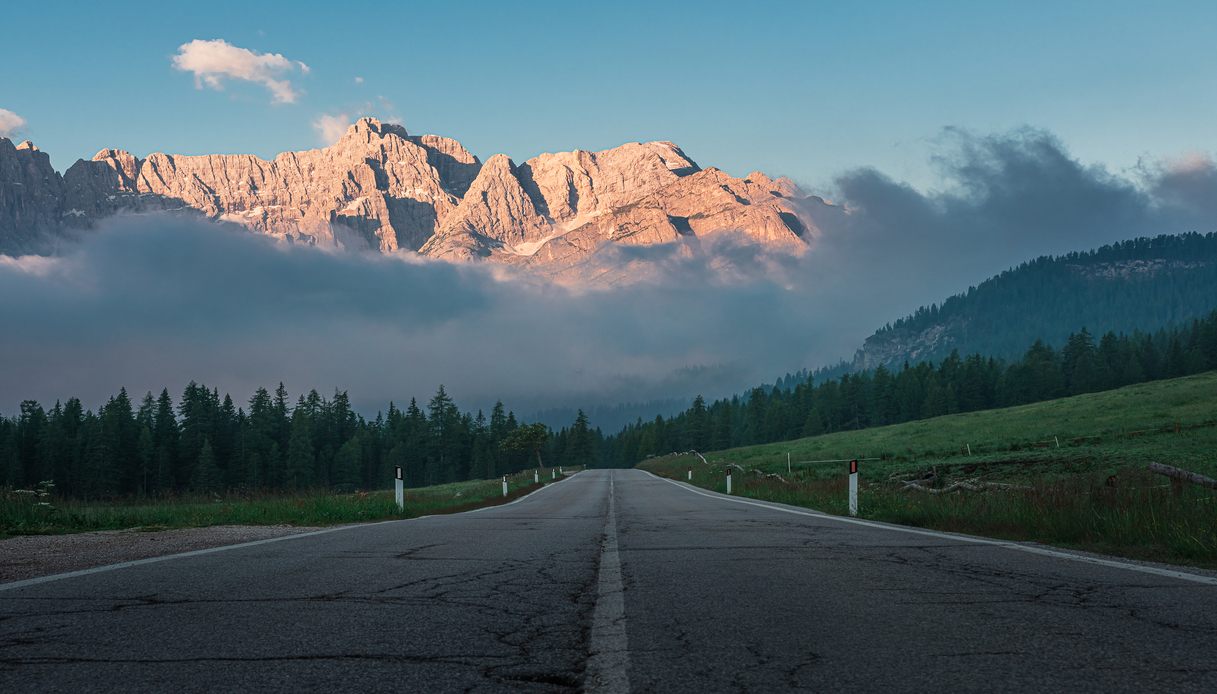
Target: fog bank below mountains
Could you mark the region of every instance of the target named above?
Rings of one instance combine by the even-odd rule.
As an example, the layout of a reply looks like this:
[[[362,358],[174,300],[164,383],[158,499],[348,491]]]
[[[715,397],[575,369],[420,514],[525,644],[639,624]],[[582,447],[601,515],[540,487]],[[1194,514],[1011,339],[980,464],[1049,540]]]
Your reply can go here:
[[[1214,229],[1217,171],[1208,157],[1158,163],[1121,175],[1075,162],[1052,135],[1025,130],[988,137],[947,130],[940,155],[942,190],[921,192],[868,168],[838,176],[827,196],[836,206],[811,210],[821,234],[802,258],[773,254],[726,236],[700,246],[622,250],[621,262],[645,262],[650,278],[613,288],[573,288],[506,276],[496,268],[290,246],[228,226],[164,215],[112,218],[55,257],[0,258],[0,413],[13,414],[23,398],[49,403],[75,395],[93,408],[124,385],[136,396],[168,386],[175,398],[190,379],[217,387],[243,403],[257,386],[285,382],[290,392],[347,390],[360,410],[372,416],[391,401],[426,400],[442,382],[464,407],[483,407],[500,398],[516,412],[729,393],[800,368],[827,365],[850,355],[871,330],[1033,256],[1086,249],[1135,236]]]

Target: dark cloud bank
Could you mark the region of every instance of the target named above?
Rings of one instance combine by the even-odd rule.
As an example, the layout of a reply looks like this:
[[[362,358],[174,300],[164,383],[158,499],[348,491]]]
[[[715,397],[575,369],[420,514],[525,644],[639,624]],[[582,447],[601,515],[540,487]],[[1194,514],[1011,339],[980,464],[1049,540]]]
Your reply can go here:
[[[113,219],[55,258],[0,259],[0,412],[12,413],[25,397],[47,402],[77,394],[92,407],[122,386],[138,394],[168,386],[175,393],[192,378],[246,399],[256,386],[285,382],[291,391],[347,389],[364,412],[373,413],[390,400],[426,399],[442,381],[464,406],[484,406],[500,397],[518,411],[724,393],[801,368],[824,365],[846,356],[877,326],[1033,256],[1084,249],[1136,236],[1213,229],[1217,208],[1217,170],[1207,157],[1150,165],[1123,177],[1077,163],[1051,135],[1030,129],[987,138],[951,130],[937,159],[945,189],[925,194],[867,168],[837,178],[831,206],[811,210],[822,233],[811,252],[798,259],[773,257],[724,238],[691,254],[664,248],[628,253],[661,269],[653,281],[615,288],[577,291],[536,282],[503,280],[494,269],[287,246],[224,226],[171,217],[145,216]]]

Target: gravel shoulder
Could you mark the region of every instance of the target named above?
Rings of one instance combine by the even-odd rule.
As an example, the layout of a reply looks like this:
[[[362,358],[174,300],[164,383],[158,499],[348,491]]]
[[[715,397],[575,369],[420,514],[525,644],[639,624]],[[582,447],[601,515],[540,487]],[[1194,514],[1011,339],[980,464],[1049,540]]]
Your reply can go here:
[[[134,529],[54,535],[34,535],[14,537],[0,540],[0,583],[72,571],[128,561],[308,532],[319,528],[280,525],[272,526],[223,525],[219,526],[149,531]]]

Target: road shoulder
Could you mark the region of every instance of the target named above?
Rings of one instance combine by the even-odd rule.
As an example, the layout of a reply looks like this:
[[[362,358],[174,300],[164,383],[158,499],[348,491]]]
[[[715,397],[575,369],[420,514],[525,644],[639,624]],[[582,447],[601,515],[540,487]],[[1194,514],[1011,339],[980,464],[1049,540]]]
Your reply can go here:
[[[282,525],[224,525],[208,527],[152,530],[133,529],[63,534],[18,536],[0,540],[0,583],[15,581],[130,561],[310,532],[319,528]]]
[[[1197,567],[1176,565],[1138,560],[1032,542],[1007,540],[949,532],[866,519],[834,515],[810,508],[734,495],[727,495],[678,480],[662,477],[648,471],[641,470],[653,478],[676,486],[692,493],[726,502],[762,508],[839,523],[852,524],[897,532],[999,547],[1061,559],[1156,575],[1201,584],[1217,586],[1217,571]]]

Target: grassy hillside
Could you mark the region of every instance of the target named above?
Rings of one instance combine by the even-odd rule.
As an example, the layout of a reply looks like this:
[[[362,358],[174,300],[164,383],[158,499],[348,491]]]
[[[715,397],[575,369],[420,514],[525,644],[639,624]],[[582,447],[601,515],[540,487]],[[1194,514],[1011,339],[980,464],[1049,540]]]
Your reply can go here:
[[[1200,487],[1173,488],[1168,479],[1145,471],[1146,463],[1158,462],[1217,477],[1217,371],[1012,408],[946,416],[932,419],[706,454],[710,467],[691,454],[645,460],[639,467],[681,480],[693,468],[697,484],[722,491],[725,467],[731,463],[745,468],[735,478],[736,493],[809,506],[835,513],[845,513],[846,464],[811,461],[878,457],[860,464],[862,516],[881,520],[1017,539],[1035,540],[1146,558],[1217,565],[1217,493]]]
[[[864,478],[885,477],[898,470],[923,468],[929,465],[952,466],[986,464],[995,472],[1001,462],[1087,462],[1106,471],[1151,459],[1217,476],[1217,449],[1205,444],[1213,441],[1217,420],[1217,371],[1195,376],[1140,384],[1112,391],[1077,396],[1004,409],[973,412],[886,426],[716,452],[713,459],[785,473],[787,452],[803,477],[822,478],[839,474],[839,466],[806,464],[802,461],[853,458],[884,458],[861,468]],[[1060,466],[1014,466],[1017,475],[1059,473]]]

